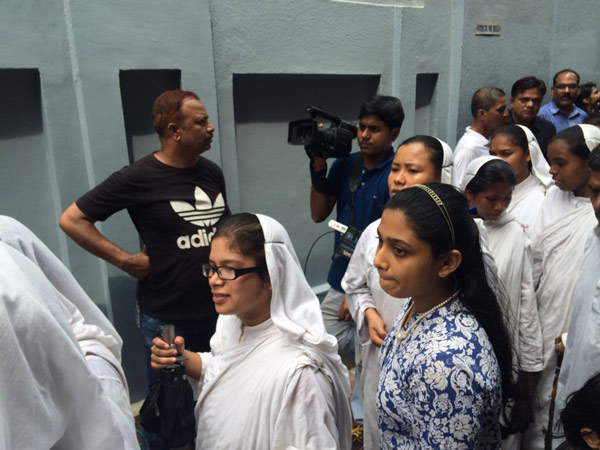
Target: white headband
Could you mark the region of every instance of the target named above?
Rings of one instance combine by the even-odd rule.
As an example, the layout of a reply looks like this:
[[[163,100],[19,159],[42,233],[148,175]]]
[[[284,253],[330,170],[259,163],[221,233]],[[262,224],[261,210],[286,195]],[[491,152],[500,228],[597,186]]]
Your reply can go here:
[[[441,178],[441,182],[447,184],[451,184],[452,175],[454,160],[452,148],[445,142],[438,138],[436,138],[440,143],[443,149],[443,157]]]
[[[590,152],[600,144],[600,129],[594,125],[586,124],[580,124],[576,126],[580,127],[583,133],[586,145]]]
[[[495,156],[488,155],[484,156],[481,156],[471,161],[468,165],[464,176],[462,181],[460,185],[460,189],[464,192],[467,186],[473,179],[481,168],[484,165],[488,162],[494,160],[503,160],[500,158]]]

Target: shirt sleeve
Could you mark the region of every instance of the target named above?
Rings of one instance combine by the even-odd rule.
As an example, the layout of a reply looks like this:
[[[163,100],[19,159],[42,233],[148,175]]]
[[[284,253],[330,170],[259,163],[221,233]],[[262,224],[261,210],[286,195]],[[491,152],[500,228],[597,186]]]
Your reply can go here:
[[[281,449],[332,450],[340,449],[340,440],[336,424],[336,417],[335,404],[332,387],[323,373],[309,366],[305,366],[295,371],[288,383],[282,405],[277,417],[272,440],[272,448]]]
[[[114,173],[101,183],[76,200],[76,204],[85,215],[93,221],[104,221],[113,214],[134,204],[136,188],[136,183],[129,179],[126,168]]]
[[[461,184],[467,168],[468,164],[474,159],[472,150],[467,147],[463,147],[455,149],[454,158],[454,163],[452,173],[452,184],[456,187],[460,188]]]
[[[523,271],[521,283],[521,305],[519,321],[519,362],[522,370],[528,372],[537,372],[542,370],[543,366],[543,346],[541,328],[537,306],[535,291],[533,283],[531,245],[527,244],[523,258]]]

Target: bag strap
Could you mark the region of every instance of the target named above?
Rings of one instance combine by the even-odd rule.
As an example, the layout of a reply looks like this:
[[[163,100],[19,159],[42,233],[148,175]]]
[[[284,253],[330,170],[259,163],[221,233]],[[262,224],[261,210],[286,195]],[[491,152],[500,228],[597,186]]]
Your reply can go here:
[[[362,168],[362,153],[359,153],[356,158],[355,158],[351,167],[349,181],[349,188],[352,196],[351,201],[351,211],[350,226],[354,226],[355,212],[355,195],[360,185],[360,179]]]

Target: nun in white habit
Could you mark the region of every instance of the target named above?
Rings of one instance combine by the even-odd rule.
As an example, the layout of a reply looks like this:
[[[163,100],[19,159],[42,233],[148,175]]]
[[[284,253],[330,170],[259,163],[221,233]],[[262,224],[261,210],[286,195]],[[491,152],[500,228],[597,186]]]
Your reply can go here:
[[[517,219],[509,213],[508,208],[496,219],[482,217],[484,226],[487,232],[487,244],[496,264],[498,277],[509,300],[509,308],[510,320],[508,324],[512,329],[513,346],[519,359],[519,368],[525,372],[539,372],[542,368],[542,341],[532,273],[532,257],[531,242],[525,231],[526,227]],[[491,161],[502,159],[494,156],[482,156],[472,161],[467,168],[466,174],[461,186],[471,205],[475,203],[476,194],[470,190],[470,184],[478,175],[483,167]],[[480,188],[488,184],[479,194],[484,193],[489,184],[483,180],[479,184]]]
[[[390,330],[398,313],[404,305],[404,300],[389,296],[380,288],[378,270],[372,265],[378,244],[377,229],[381,219],[370,224],[363,232],[356,247],[342,282],[351,314],[357,326],[359,361],[361,365],[361,383],[363,391],[363,400],[364,450],[378,449],[377,399],[376,394],[379,377],[379,349],[385,335],[383,330]],[[409,187],[413,184],[440,181],[447,184],[451,182],[453,162],[453,154],[450,146],[437,138],[433,138],[441,144],[443,154],[441,167],[435,167],[429,153],[440,150],[435,148],[426,148],[424,142],[423,159],[432,166],[425,172],[437,174],[404,182],[403,187]],[[401,144],[396,154],[388,183],[392,196],[394,191],[394,179],[400,171],[405,170],[406,163],[410,163],[409,159],[405,160]],[[370,335],[369,322],[365,315],[371,316],[372,325],[376,320],[380,325],[371,331],[375,336]],[[379,329],[379,334],[374,330]]]
[[[583,257],[585,240],[596,223],[594,212],[589,198],[577,191],[571,190],[572,178],[578,179],[587,169],[588,176],[587,157],[581,166],[580,173],[563,173],[559,168],[551,170],[554,178],[560,185],[550,187],[540,211],[533,234],[533,275],[543,340],[544,362],[543,371],[537,386],[537,397],[539,401],[534,412],[534,422],[525,434],[523,444],[526,449],[543,449],[544,431],[548,425],[549,408],[556,365],[555,338],[566,332],[570,318],[574,287]],[[548,146],[548,154],[552,163],[555,151],[569,158],[582,158],[573,152],[590,151],[600,143],[600,129],[591,125],[577,125],[563,131],[555,136]],[[582,185],[583,192],[587,187],[587,180]]]
[[[127,383],[121,362],[122,339],[111,323],[84,291],[66,267],[38,237],[23,224],[11,217],[0,215],[0,240],[26,257],[39,268],[51,285],[61,306],[61,310],[77,340],[89,368],[99,380],[106,397],[112,404],[115,416],[119,416],[122,429],[127,430],[131,441],[137,445],[134,420],[131,409]]]
[[[515,186],[511,202],[506,212],[516,217],[528,227],[529,232],[533,229],[538,213],[547,191],[552,186],[552,178],[549,172],[550,168],[543,154],[535,137],[529,128],[521,125],[516,125],[524,131],[527,137],[528,148],[531,161],[531,171],[529,176],[523,181]]]
[[[215,334],[211,340],[211,352],[195,354],[186,350],[186,372],[198,395],[196,408],[197,428],[196,449],[349,449],[351,445],[351,421],[348,374],[337,353],[337,344],[334,337],[326,333],[317,298],[306,281],[287,232],[277,221],[264,215],[238,214],[222,220],[212,241],[209,264],[202,268],[208,277],[219,318]],[[263,278],[259,252],[249,254],[241,240],[250,235],[256,235],[256,228],[264,234],[264,254],[268,276]],[[152,351],[153,368],[159,368],[172,361],[173,350],[166,350],[164,342],[156,337]],[[182,339],[178,337],[175,341],[181,351]],[[261,310],[262,299],[266,300],[266,306]]]
[[[0,373],[2,384],[0,391],[0,415],[2,419],[0,430],[0,449],[37,449],[74,450],[139,449],[133,425],[128,427],[120,411],[107,396],[105,391],[83,356],[82,350],[65,315],[64,303],[57,290],[38,266],[19,251],[0,241],[0,339],[2,343]]]
[[[558,412],[564,408],[569,395],[582,388],[586,381],[600,372],[600,271],[598,267],[600,263],[600,225],[597,225],[589,235],[586,243],[583,261],[573,295],[573,307],[568,330],[568,336],[565,343],[565,353],[561,368],[556,397],[554,421],[556,424],[558,417]],[[557,447],[564,439],[554,439],[553,448]]]
[[[485,199],[495,197],[513,188],[512,171],[508,163],[495,156],[483,156],[475,159],[469,164],[461,186],[471,206],[478,208],[478,216],[482,218],[487,237],[487,243],[497,268],[497,274],[502,286],[502,294],[499,298],[508,299],[508,303],[505,307],[508,316],[506,322],[511,332],[512,342],[517,358],[515,362],[523,382],[529,381],[533,386],[534,374],[542,370],[542,339],[532,274],[532,264],[531,243],[526,233],[526,227],[505,209],[497,218],[492,216],[487,209],[492,204],[496,207],[496,203],[490,203]],[[503,440],[503,449],[518,450],[520,446],[521,434],[511,435]],[[491,209],[492,214],[498,213],[497,209]],[[502,163],[488,164],[494,161],[502,161]],[[502,182],[495,181],[506,179]]]

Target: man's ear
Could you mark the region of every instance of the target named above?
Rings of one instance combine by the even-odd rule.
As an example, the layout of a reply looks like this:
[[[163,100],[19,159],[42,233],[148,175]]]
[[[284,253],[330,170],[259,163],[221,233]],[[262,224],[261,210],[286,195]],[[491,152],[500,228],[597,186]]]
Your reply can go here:
[[[481,108],[476,111],[476,117],[479,121],[483,121],[486,113],[487,111]]]
[[[167,135],[177,141],[180,141],[179,128],[177,125],[173,123],[169,123],[167,126]]]
[[[597,432],[594,431],[589,428],[582,428],[580,431],[582,438],[591,449],[600,449],[600,437]]]
[[[446,278],[456,271],[460,265],[462,261],[462,255],[459,250],[453,249],[447,254],[440,258],[440,265],[438,269],[438,276],[441,278]]]
[[[390,133],[391,136],[391,140],[394,141],[396,140],[398,136],[400,131],[400,127],[399,127],[392,129]]]

